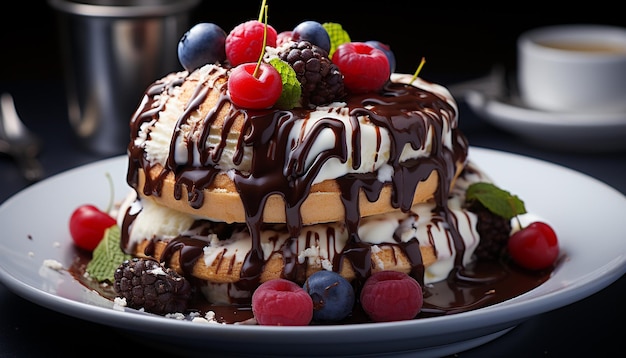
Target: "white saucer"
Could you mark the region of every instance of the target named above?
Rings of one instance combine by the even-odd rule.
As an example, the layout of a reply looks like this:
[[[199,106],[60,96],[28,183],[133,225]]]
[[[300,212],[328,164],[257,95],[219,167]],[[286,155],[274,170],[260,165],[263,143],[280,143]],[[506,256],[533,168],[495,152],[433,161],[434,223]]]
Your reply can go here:
[[[530,108],[513,99],[504,100],[479,91],[467,91],[464,96],[464,100],[474,112],[495,126],[515,134],[535,144],[549,148],[572,151],[601,152],[622,150],[626,149],[626,112],[602,113],[581,113],[549,112]]]

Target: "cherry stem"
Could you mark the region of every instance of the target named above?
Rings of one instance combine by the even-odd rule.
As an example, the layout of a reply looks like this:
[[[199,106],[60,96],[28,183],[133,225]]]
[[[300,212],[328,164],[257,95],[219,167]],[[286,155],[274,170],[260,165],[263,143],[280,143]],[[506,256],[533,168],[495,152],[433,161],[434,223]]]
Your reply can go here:
[[[422,58],[419,65],[410,82],[411,84],[418,76],[418,75],[422,68],[425,63],[425,59],[423,56]]]
[[[257,78],[258,80],[260,66],[265,52],[266,43],[267,39],[267,27],[268,17],[267,13],[268,11],[268,7],[269,6],[265,5],[265,0],[263,0],[263,2],[261,12],[259,16],[259,22],[261,22],[261,18],[264,14],[264,28],[262,48],[257,64],[253,73],[253,77]]]
[[[259,22],[263,22],[264,11],[265,12],[267,10],[266,5],[266,0],[263,0],[262,2],[260,11],[258,20]]]
[[[110,173],[106,172],[105,174],[108,180],[110,189],[110,196],[108,206],[105,212],[109,214],[112,210],[114,203],[114,187],[112,178]]]

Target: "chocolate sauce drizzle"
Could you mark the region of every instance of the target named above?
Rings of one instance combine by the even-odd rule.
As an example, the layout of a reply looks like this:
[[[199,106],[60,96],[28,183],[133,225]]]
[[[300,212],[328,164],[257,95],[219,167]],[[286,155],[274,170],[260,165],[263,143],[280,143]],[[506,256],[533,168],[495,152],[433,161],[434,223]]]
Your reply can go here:
[[[210,148],[206,145],[211,125],[217,120],[217,115],[230,101],[226,86],[218,87],[220,93],[217,105],[203,119],[203,131],[198,140],[188,144],[187,161],[181,166],[174,157],[175,143],[182,141],[192,142],[192,138],[182,138],[180,127],[188,123],[189,117],[205,99],[213,84],[206,82],[198,84],[177,124],[171,142],[170,155],[164,168],[156,180],[145,179],[144,195],[161,195],[162,179],[171,172],[175,177],[175,196],[177,200],[186,200],[194,209],[204,204],[203,190],[209,186],[220,171],[217,165],[222,155],[229,130],[239,116],[243,116],[244,122],[234,158],[235,164],[240,164],[245,146],[253,149],[250,172],[235,171],[233,180],[242,200],[246,215],[246,224],[252,240],[252,248],[245,260],[241,275],[240,288],[251,289],[257,285],[265,262],[260,244],[260,233],[263,226],[263,211],[268,198],[278,194],[285,202],[286,225],[291,238],[297,238],[302,229],[301,207],[319,171],[330,158],[336,158],[344,163],[351,157],[354,169],[359,167],[361,158],[359,118],[365,116],[378,127],[386,129],[391,136],[389,165],[393,168],[391,183],[382,183],[377,178],[377,173],[349,174],[337,179],[345,212],[345,222],[350,238],[344,249],[333,256],[333,269],[338,271],[348,261],[359,279],[365,279],[371,271],[370,246],[360,241],[357,229],[360,221],[359,192],[363,192],[369,201],[376,201],[385,185],[391,185],[392,191],[391,205],[405,212],[410,210],[417,185],[436,171],[439,183],[434,198],[436,214],[448,227],[456,253],[456,265],[461,273],[464,245],[447,206],[451,180],[456,172],[456,163],[466,161],[468,142],[456,127],[456,109],[434,93],[409,85],[389,82],[379,94],[352,95],[347,102],[352,128],[345,128],[343,122],[330,116],[317,120],[308,134],[292,142],[289,135],[297,121],[309,120],[310,111],[302,109],[284,110],[246,110],[231,105],[224,119],[222,138],[217,146]],[[138,182],[138,168],[149,173],[151,166],[141,146],[136,146],[134,140],[142,124],[155,120],[162,109],[154,96],[163,91],[167,93],[184,81],[186,76],[182,73],[157,82],[147,90],[142,104],[131,120],[131,140],[128,148],[130,158],[127,176],[128,183],[136,189]],[[185,270],[203,254],[197,242],[181,237],[171,241],[162,257],[165,262],[176,250],[181,252],[181,265]],[[411,275],[423,284],[424,269],[417,239],[402,244],[397,237],[399,247],[405,252],[412,265]],[[296,256],[288,241],[281,249],[284,260],[283,276],[295,280],[302,276],[303,264],[297,263]],[[311,164],[305,163],[318,134],[329,129],[336,139],[333,147],[319,154]],[[401,155],[406,145],[416,150],[430,146],[430,156],[402,161]],[[445,145],[442,138],[444,128],[452,129],[452,149]],[[378,140],[371,145],[381,146],[381,134],[378,128]],[[345,139],[350,134],[353,144],[349,149]],[[186,199],[181,198],[184,187],[189,194]],[[196,157],[201,165],[190,167]]]

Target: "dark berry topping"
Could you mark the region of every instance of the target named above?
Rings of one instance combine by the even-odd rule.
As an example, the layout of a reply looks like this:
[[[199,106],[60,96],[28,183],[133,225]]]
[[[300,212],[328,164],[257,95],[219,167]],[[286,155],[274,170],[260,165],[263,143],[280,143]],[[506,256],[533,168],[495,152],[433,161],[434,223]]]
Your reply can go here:
[[[278,54],[280,59],[290,64],[296,73],[296,76],[302,87],[302,105],[306,107],[310,105],[323,105],[339,100],[345,95],[343,81],[343,77],[337,66],[330,61],[328,54],[325,50],[307,41],[299,41],[297,42],[292,42],[291,45],[280,49]]]
[[[477,230],[480,236],[480,242],[474,253],[478,260],[496,260],[502,257],[506,253],[508,240],[511,232],[511,227],[510,220],[504,218],[493,213],[486,208],[478,201],[472,201],[468,208],[477,215]]]
[[[114,287],[116,294],[126,299],[126,306],[137,309],[143,309],[147,312],[158,314],[177,313],[183,313],[187,308],[188,302],[192,292],[190,283],[184,278],[170,268],[166,268],[156,261],[152,260],[135,258],[125,261],[118,267],[114,274]]]

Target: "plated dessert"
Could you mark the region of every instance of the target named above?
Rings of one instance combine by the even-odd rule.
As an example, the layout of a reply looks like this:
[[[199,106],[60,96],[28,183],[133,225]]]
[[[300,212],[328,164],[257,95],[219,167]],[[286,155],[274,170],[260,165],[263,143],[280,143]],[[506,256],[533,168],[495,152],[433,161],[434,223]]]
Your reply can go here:
[[[147,90],[130,122],[127,181],[132,191],[114,210],[98,211],[100,227],[91,237],[72,232],[75,243],[91,255],[87,265],[75,268],[102,285],[101,293],[119,304],[152,313],[199,321],[240,324],[283,325],[337,324],[405,320],[457,313],[504,301],[538,286],[548,278],[559,254],[557,237],[549,225],[538,221],[522,228],[517,218],[527,213],[521,199],[494,184],[487,174],[472,162],[468,142],[458,127],[459,114],[455,100],[444,87],[418,77],[421,65],[414,75],[395,73],[395,59],[390,47],[376,41],[353,41],[339,24],[305,21],[289,31],[278,32],[268,23],[263,5],[259,19],[247,21],[227,32],[215,24],[204,23],[194,26],[179,42],[179,57],[185,70],[157,79]],[[85,229],[79,211],[70,218],[70,225]]]

